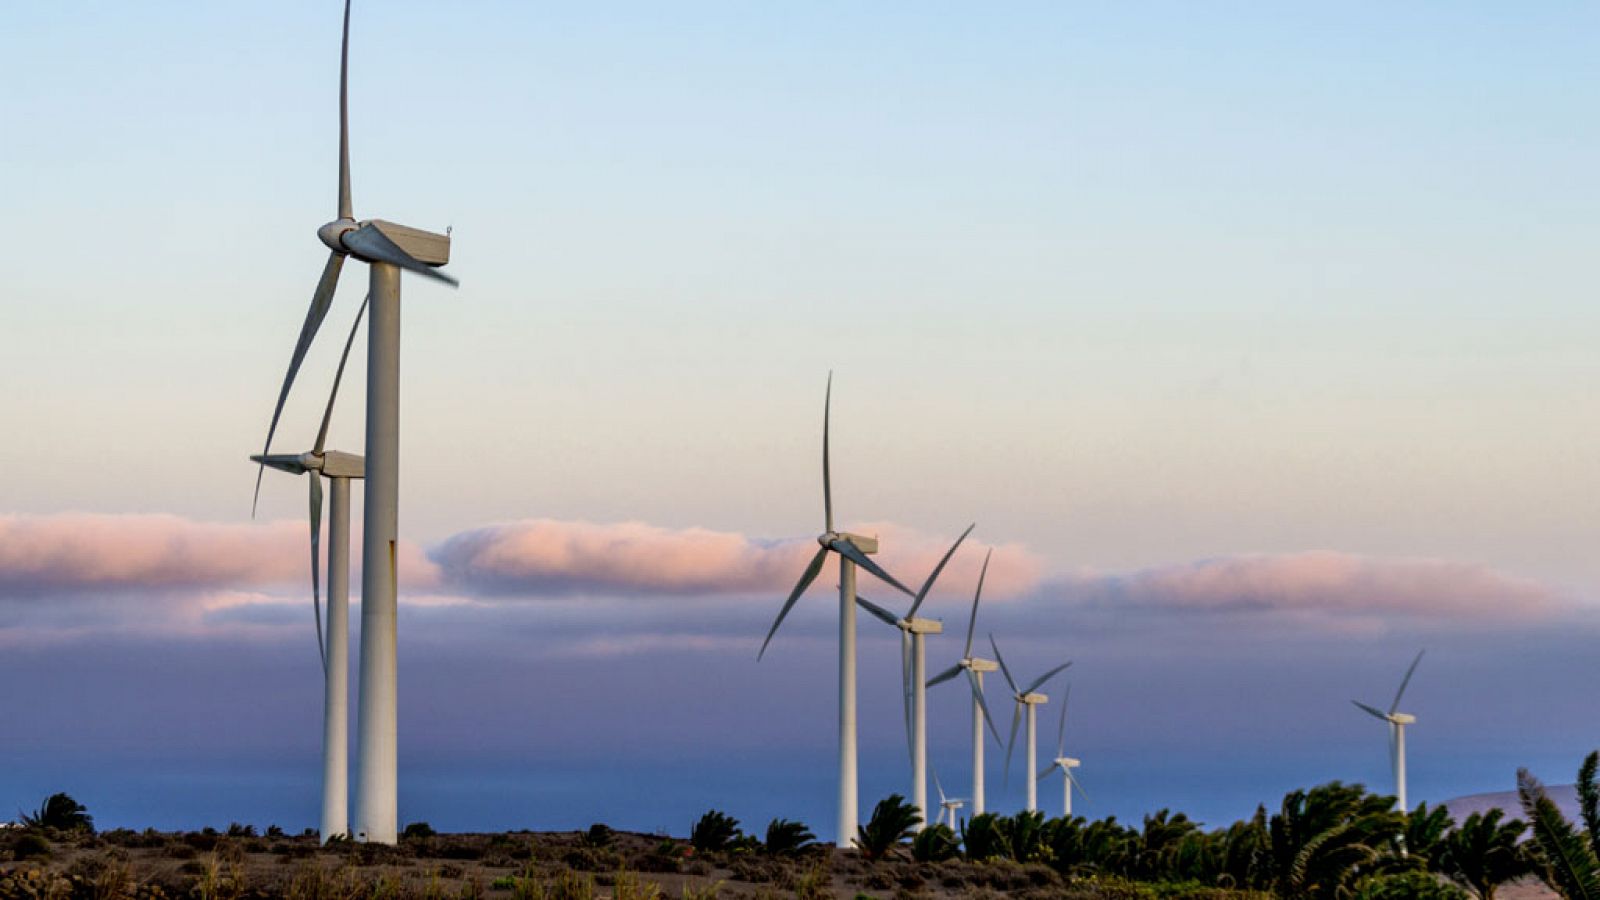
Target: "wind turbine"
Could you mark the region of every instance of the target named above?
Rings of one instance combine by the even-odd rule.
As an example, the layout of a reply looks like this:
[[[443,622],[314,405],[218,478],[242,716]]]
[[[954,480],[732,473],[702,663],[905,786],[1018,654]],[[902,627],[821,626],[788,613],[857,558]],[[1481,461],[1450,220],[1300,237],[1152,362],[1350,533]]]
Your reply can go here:
[[[450,237],[376,219],[356,221],[351,199],[348,133],[348,65],[350,1],[345,2],[341,47],[338,188],[337,218],[317,229],[318,237],[331,251],[314,294],[275,407],[262,455],[270,455],[271,440],[295,376],[331,304],[346,256],[369,264],[369,298],[373,316],[369,322],[361,627],[355,839],[393,845],[397,839],[397,702],[396,663],[400,273],[402,268],[454,286],[457,281],[433,268],[449,262]]]
[[[1070,696],[1070,684],[1064,689],[1058,734],[1058,751],[1056,756],[1047,767],[1038,773],[1037,778],[1041,781],[1058,768],[1064,776],[1063,783],[1064,796],[1063,817],[1069,819],[1072,815],[1072,789],[1077,788],[1081,794],[1082,790],[1072,770],[1081,766],[1081,762],[1077,759],[1066,756],[1064,748],[1064,730]]]
[[[322,422],[312,450],[301,454],[254,455],[250,458],[263,466],[298,475],[308,475],[310,535],[314,605],[319,650],[325,679],[323,738],[323,784],[321,836],[324,843],[336,836],[348,836],[348,602],[350,526],[350,480],[363,478],[364,462],[360,455],[324,450],[332,414],[345,363],[367,304],[364,300],[345,345]],[[327,624],[325,630],[320,603],[320,546],[323,499],[322,478],[330,479],[332,491],[329,525]]]
[[[983,691],[983,673],[997,671],[999,666],[993,661],[972,656],[972,647],[976,617],[982,589],[992,550],[986,554],[975,594],[962,658],[954,665],[927,682],[929,687],[951,680],[965,671],[972,696],[972,766],[973,770],[972,797],[974,816],[985,812],[985,760],[983,730],[986,721],[998,744],[999,737],[986,703]]]
[[[939,575],[954,553],[974,528],[974,523],[962,533],[937,564],[915,596],[910,609],[904,617],[898,617],[863,597],[857,597],[857,603],[875,617],[901,632],[901,649],[902,689],[908,743],[912,768],[912,802],[922,820],[917,829],[925,828],[929,823],[926,786],[927,778],[927,750],[925,662],[925,635],[942,633],[942,623],[936,620],[918,618],[916,614]]]
[[[1397,802],[1401,812],[1408,812],[1406,785],[1405,727],[1416,722],[1416,716],[1398,712],[1401,699],[1425,651],[1419,651],[1404,676],[1393,701],[1387,713],[1361,702],[1352,700],[1354,705],[1371,715],[1389,724],[1391,764],[1395,778]]]
[[[1018,687],[1010,672],[991,633],[990,641],[1003,675],[1012,691],[1014,702],[1013,715],[1007,747],[1006,773],[1008,778],[1013,746],[1017,731],[1019,712],[1026,708],[1027,771],[1030,775],[1027,780],[1026,793],[1026,811],[1037,811],[1037,780],[1030,776],[1037,766],[1036,743],[1036,708],[1048,701],[1048,696],[1037,692],[1049,679],[1071,665],[1070,661],[1060,664],[1035,680],[1024,689]]]
[[[948,824],[952,831],[958,831],[957,822],[958,811],[964,806],[964,800],[956,798],[948,798],[943,790],[936,773],[930,769],[939,798],[940,804],[940,811],[936,822],[944,823],[948,813]]]
[[[831,405],[831,372],[825,396],[823,456],[823,481],[826,530],[816,538],[820,546],[786,600],[769,631],[758,654],[759,661],[779,627],[798,599],[819,575],[829,553],[839,555],[839,710],[837,847],[843,849],[853,847],[852,839],[858,834],[856,676],[856,568],[860,567],[909,596],[913,593],[868,557],[878,550],[878,539],[834,530],[829,453],[829,425]]]

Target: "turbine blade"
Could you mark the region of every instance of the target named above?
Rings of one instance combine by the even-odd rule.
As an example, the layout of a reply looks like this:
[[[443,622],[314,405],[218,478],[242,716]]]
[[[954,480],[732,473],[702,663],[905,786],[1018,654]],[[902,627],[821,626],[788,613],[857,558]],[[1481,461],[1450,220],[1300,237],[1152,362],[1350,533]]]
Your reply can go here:
[[[901,656],[903,711],[907,743],[908,759],[914,766],[915,758],[915,741],[913,730],[912,642],[912,637],[909,631],[901,630]]]
[[[1042,781],[1053,771],[1059,766],[1052,762],[1051,764],[1040,771],[1036,777],[1036,781]]]
[[[1026,690],[1021,693],[1033,693],[1055,675],[1071,666],[1072,662],[1068,661],[1050,670],[1030,684]]]
[[[344,259],[343,254],[331,253],[314,293],[306,318],[292,354],[290,362],[270,423],[262,455],[269,455],[271,442],[289,392],[310,345],[327,314],[333,298]],[[252,506],[253,517],[259,498],[259,492],[264,465],[259,469]]]
[[[316,630],[318,646],[325,678],[328,674],[327,651],[323,628],[323,619],[320,602],[320,544],[323,497],[320,472],[307,472],[310,482],[309,508],[314,608],[316,620]]]
[[[364,297],[343,349],[330,392],[329,398],[314,447],[313,453],[321,454],[324,448],[338,391],[347,360],[366,308],[370,299],[370,295]]]
[[[999,650],[992,633],[990,633],[989,638],[1002,672],[1013,694],[1020,695],[1025,692],[1019,690]]]
[[[417,260],[396,244],[376,226],[369,223],[343,234],[340,240],[352,253],[365,260],[391,264],[452,286],[458,286],[458,281],[453,277]]]
[[[816,578],[820,571],[828,551],[824,548],[819,548],[784,604],[766,637],[758,654],[759,661],[773,636],[798,599]]]
[[[1013,717],[1011,722],[1010,735],[1007,741],[1006,761],[1004,773],[1004,783],[1009,784],[1009,772],[1019,721],[1019,713],[1022,704],[1016,701],[1013,708]]]
[[[846,538],[841,537],[831,542],[830,547],[843,556],[881,580],[912,597],[912,592],[872,560],[850,541]]]
[[[1388,716],[1383,712],[1373,707],[1360,702],[1352,700],[1351,702],[1360,709],[1381,720],[1388,721]]]
[[[1064,757],[1064,731],[1068,705],[1070,697],[1070,684],[1066,687],[1061,708],[1060,723],[1058,729],[1058,757]]]
[[[992,553],[992,547],[986,553],[974,598],[967,632],[965,649],[963,655],[964,660],[971,658],[971,653],[977,613],[987,569]]]
[[[831,498],[830,441],[831,385],[832,371],[829,371],[825,396],[823,462],[823,480],[825,511],[825,532],[831,534],[833,530],[833,510]]]
[[[958,537],[954,543],[941,559],[917,593],[913,604],[906,618],[914,618],[917,610],[924,601],[928,593],[938,577],[954,553],[975,527],[974,522]]]
[[[1080,795],[1082,795],[1085,801],[1089,801],[1089,796],[1082,786],[1080,781],[1072,773],[1069,768],[1065,774],[1073,788],[1077,789]]]
[[[939,799],[941,807],[947,802],[948,798],[943,790],[935,768],[930,762],[929,767],[929,771],[935,786]]]
[[[958,676],[963,669],[958,663],[936,675],[925,684],[928,688],[948,681]]]
[[[353,219],[351,196],[348,133],[347,97],[348,93],[348,62],[350,11],[350,0],[346,0],[343,21],[343,34],[341,47],[339,113],[340,114],[339,153],[339,188],[338,219]]]
[[[1000,743],[1000,736],[989,709],[976,673],[967,669],[968,680],[974,696],[987,723],[998,744]]]
[[[1425,651],[1419,651],[1407,671],[1395,696],[1394,701],[1389,710],[1391,714],[1397,711],[1403,695],[1416,669],[1422,658]]]
[[[894,627],[899,627],[900,620],[890,612],[858,594],[856,598],[856,603],[874,617]]]

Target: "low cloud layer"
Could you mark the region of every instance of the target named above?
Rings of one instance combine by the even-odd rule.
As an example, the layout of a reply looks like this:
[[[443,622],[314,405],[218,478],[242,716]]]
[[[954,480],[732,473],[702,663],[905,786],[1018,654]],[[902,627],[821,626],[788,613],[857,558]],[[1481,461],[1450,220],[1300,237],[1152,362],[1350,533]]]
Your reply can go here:
[[[1275,555],[1246,555],[1215,558],[1149,569],[1122,576],[1104,576],[1072,580],[1063,589],[1088,601],[1190,611],[1271,611],[1482,619],[1518,618],[1549,615],[1570,607],[1571,601],[1546,585],[1497,572],[1479,565],[1435,559],[1377,558],[1327,551]]]
[[[792,586],[818,547],[811,538],[765,541],[734,533],[695,528],[674,530],[642,523],[600,524],[537,519],[494,525],[448,538],[432,555],[449,583],[492,593],[538,595],[582,593],[659,594],[675,595],[783,592]],[[915,588],[948,548],[951,538],[937,538],[893,525],[883,524],[864,529],[881,537],[884,551],[879,560],[891,573]],[[1035,587],[1043,568],[1041,561],[1019,545],[997,546],[985,587],[990,596],[1010,596]],[[940,578],[940,591],[970,593],[981,566],[982,550],[975,544],[963,547]]]

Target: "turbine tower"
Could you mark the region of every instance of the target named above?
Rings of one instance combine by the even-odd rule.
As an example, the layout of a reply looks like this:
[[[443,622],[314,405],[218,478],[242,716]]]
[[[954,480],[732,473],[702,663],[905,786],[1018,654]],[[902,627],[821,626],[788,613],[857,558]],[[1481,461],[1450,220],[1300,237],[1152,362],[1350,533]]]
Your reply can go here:
[[[758,653],[759,661],[779,627],[798,599],[818,576],[829,553],[839,555],[839,662],[838,793],[836,847],[846,849],[853,847],[853,839],[858,833],[856,675],[856,568],[860,567],[909,596],[913,593],[868,557],[879,549],[876,538],[835,531],[834,526],[829,455],[829,424],[831,405],[831,372],[825,396],[823,455],[823,481],[825,516],[825,531],[816,538],[820,546],[781,608]]]
[[[983,691],[983,673],[998,671],[999,665],[993,661],[972,656],[972,648],[976,617],[982,589],[992,550],[986,554],[975,594],[962,658],[954,665],[927,682],[929,687],[951,680],[965,671],[972,696],[972,799],[974,816],[985,813],[985,758],[983,732],[985,722],[998,743],[1000,739],[986,703]]]
[[[1064,748],[1064,731],[1070,695],[1070,684],[1064,689],[1058,736],[1058,751],[1056,756],[1047,767],[1038,773],[1037,778],[1041,781],[1058,768],[1063,773],[1063,817],[1068,819],[1072,818],[1072,792],[1075,787],[1081,794],[1083,791],[1072,770],[1081,766],[1081,762],[1077,759],[1066,756]]]
[[[990,641],[1003,675],[1012,691],[1014,702],[1013,715],[1007,749],[1006,774],[1008,779],[1012,752],[1017,730],[1019,714],[1026,709],[1026,733],[1027,749],[1026,770],[1029,774],[1026,787],[1026,810],[1032,812],[1037,810],[1037,780],[1031,776],[1037,765],[1036,734],[1036,708],[1048,702],[1048,696],[1037,692],[1049,679],[1071,665],[1070,661],[1060,664],[1035,680],[1024,689],[1018,687],[1009,670],[991,633]]]
[[[1416,722],[1415,716],[1398,712],[1402,697],[1425,651],[1419,651],[1404,676],[1393,701],[1387,713],[1361,702],[1352,700],[1355,706],[1375,717],[1388,723],[1390,736],[1390,760],[1395,779],[1397,803],[1401,812],[1409,812],[1406,786],[1405,727]]]
[[[356,221],[351,200],[348,130],[348,63],[350,3],[346,0],[341,45],[339,146],[337,218],[317,229],[318,237],[331,251],[314,294],[274,411],[262,455],[269,455],[272,436],[298,369],[331,304],[346,256],[369,264],[369,298],[373,315],[369,323],[360,662],[355,840],[394,845],[397,839],[397,700],[396,669],[400,286],[402,268],[454,286],[457,281],[433,268],[449,262],[450,237],[376,219]]]
[[[858,604],[875,617],[900,631],[901,645],[902,692],[908,747],[911,757],[912,779],[911,801],[922,821],[917,827],[919,831],[930,824],[927,801],[927,750],[925,662],[925,635],[942,633],[942,623],[936,620],[918,618],[916,614],[939,575],[954,553],[974,528],[974,523],[963,532],[940,560],[917,593],[907,614],[899,618],[863,597],[857,596]]]
[[[325,843],[333,837],[348,837],[348,607],[350,524],[350,480],[363,478],[364,460],[358,455],[324,450],[331,418],[348,354],[366,307],[364,300],[342,353],[324,416],[312,450],[302,454],[253,455],[252,462],[296,475],[309,475],[309,517],[314,609],[319,650],[325,681],[323,739],[323,789],[320,839]],[[325,628],[320,603],[320,554],[323,478],[330,479],[332,491],[329,527],[327,622]]]

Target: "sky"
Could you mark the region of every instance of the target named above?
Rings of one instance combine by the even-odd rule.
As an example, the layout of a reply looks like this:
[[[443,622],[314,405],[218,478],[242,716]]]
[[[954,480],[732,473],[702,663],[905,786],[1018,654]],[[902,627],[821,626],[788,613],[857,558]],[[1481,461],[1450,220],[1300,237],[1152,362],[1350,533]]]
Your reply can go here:
[[[1414,652],[1428,649],[1408,696],[1411,797],[1426,800],[1511,788],[1518,765],[1559,783],[1600,740],[1591,713],[1600,561],[1590,550],[1599,488],[1596,339],[1586,266],[1597,231],[1600,65],[1590,47],[1600,12],[1585,4],[1351,3],[1317,9],[1238,3],[1016,4],[980,12],[955,4],[615,4],[582,10],[513,3],[355,3],[351,44],[351,138],[355,213],[451,233],[456,290],[406,278],[402,351],[400,817],[450,829],[611,825],[679,833],[713,805],[756,827],[775,815],[831,822],[835,687],[831,574],[821,578],[758,664],[755,651],[822,526],[819,460],[823,382],[833,371],[833,478],[841,525],[883,537],[882,563],[917,582],[966,523],[978,522],[928,606],[947,626],[929,666],[954,660],[984,549],[996,550],[978,623],[1025,673],[1073,659],[1069,738],[1094,814],[1132,818],[1171,805],[1218,825],[1322,780],[1388,783],[1383,729],[1347,702],[1386,703]],[[251,465],[325,253],[314,231],[335,214],[338,2],[15,6],[0,37],[0,245],[8,249],[0,294],[0,810],[68,789],[109,825],[315,824],[321,688],[307,586],[303,485],[271,472],[253,520]],[[906,788],[895,635],[862,620],[862,803]],[[363,285],[352,267],[286,410],[275,449],[309,443]],[[968,780],[964,697],[948,686],[932,691],[932,757],[947,789]],[[329,445],[361,452],[360,378],[347,380]],[[1003,750],[990,749],[992,803],[1021,805],[1020,775],[998,790]]]

